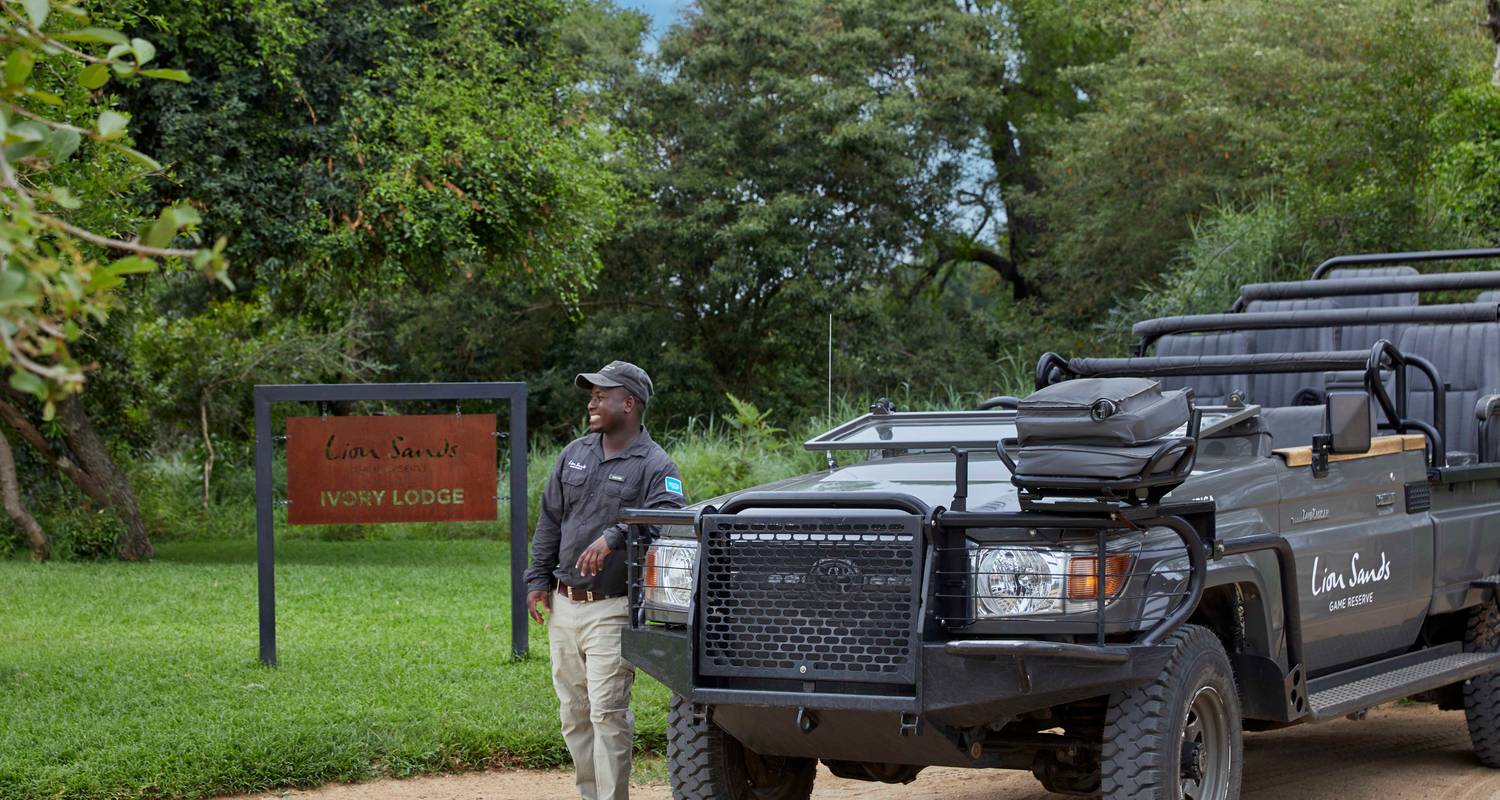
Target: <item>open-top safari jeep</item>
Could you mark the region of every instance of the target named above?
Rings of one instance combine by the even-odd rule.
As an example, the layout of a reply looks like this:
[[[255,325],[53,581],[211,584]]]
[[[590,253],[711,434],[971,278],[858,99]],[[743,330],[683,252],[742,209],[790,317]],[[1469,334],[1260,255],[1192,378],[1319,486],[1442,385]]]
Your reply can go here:
[[[1135,325],[1139,354],[1130,358],[1041,358],[1032,399],[996,398],[975,412],[897,413],[883,405],[808,442],[811,449],[865,451],[865,461],[825,472],[748,490],[673,512],[630,509],[632,625],[624,638],[627,658],[673,690],[668,744],[673,795],[686,800],[808,797],[819,759],[837,776],[907,783],[926,765],[1029,770],[1051,791],[1111,798],[1236,798],[1239,790],[1242,732],[1337,718],[1415,695],[1466,713],[1479,761],[1500,767],[1500,647],[1500,292],[1500,272],[1419,273],[1404,263],[1500,256],[1477,252],[1342,257],[1304,281],[1246,286],[1231,312],[1150,320]],[[1135,391],[1186,390],[1171,430],[1144,430],[1144,439],[1114,441],[1116,402]],[[1049,413],[1062,413],[1062,434],[1048,439]],[[1102,427],[1093,439],[1071,401]],[[1469,302],[1419,302],[1437,291]]]

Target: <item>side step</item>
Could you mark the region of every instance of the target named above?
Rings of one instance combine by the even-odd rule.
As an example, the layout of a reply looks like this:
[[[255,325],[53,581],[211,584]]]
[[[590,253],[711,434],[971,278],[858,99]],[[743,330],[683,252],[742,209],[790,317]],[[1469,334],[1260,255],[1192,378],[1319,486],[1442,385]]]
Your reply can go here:
[[[1455,644],[1407,654],[1309,681],[1310,720],[1317,721],[1334,719],[1387,702],[1397,700],[1500,669],[1500,653],[1465,653]]]

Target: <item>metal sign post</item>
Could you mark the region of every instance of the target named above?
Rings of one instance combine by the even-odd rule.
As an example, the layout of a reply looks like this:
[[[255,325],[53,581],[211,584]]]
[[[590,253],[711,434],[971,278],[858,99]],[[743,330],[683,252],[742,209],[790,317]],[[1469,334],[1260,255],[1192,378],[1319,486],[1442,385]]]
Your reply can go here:
[[[260,660],[267,665],[277,664],[274,563],[273,462],[272,405],[278,402],[324,402],[470,400],[508,401],[510,411],[509,430],[510,452],[510,519],[511,625],[513,654],[520,658],[528,652],[528,621],[524,573],[527,562],[527,438],[526,417],[527,385],[520,382],[464,383],[262,385],[254,387],[256,458],[256,516],[257,534]]]

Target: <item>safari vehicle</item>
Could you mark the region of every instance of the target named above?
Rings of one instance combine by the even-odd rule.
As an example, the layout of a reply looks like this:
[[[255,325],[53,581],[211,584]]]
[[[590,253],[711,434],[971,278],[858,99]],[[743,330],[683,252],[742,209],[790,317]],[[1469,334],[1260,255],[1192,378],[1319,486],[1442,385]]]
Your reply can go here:
[[[1380,703],[1416,696],[1466,715],[1478,761],[1500,767],[1500,419],[1500,271],[1419,272],[1407,264],[1500,257],[1500,250],[1344,256],[1322,264],[1309,281],[1246,285],[1231,312],[1141,321],[1137,354],[1127,358],[1041,358],[1031,399],[996,398],[975,412],[907,413],[881,406],[806,443],[830,454],[828,471],[732,494],[679,512],[629,509],[632,619],[623,644],[629,660],[671,688],[667,753],[675,798],[807,798],[820,760],[835,776],[905,784],[929,765],[1029,770],[1052,792],[1110,798],[1224,800],[1239,796],[1243,733],[1354,715]],[[1138,391],[1193,397],[1169,429],[1118,446],[1114,398]],[[1105,437],[1046,440],[1047,400],[1072,394]],[[835,468],[838,450],[863,451],[865,461]]]

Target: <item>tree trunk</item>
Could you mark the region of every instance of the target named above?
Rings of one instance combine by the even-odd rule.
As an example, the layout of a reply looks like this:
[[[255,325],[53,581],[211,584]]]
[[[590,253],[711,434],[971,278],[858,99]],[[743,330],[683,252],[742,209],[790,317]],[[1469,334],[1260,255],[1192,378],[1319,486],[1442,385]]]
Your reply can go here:
[[[1033,285],[1020,280],[1022,268],[1030,265],[1041,229],[1041,221],[1015,200],[1022,195],[1035,195],[1042,190],[1042,180],[1036,168],[1036,155],[1029,150],[1023,152],[1020,131],[1006,114],[990,123],[989,130],[991,160],[1002,188],[1002,202],[1006,218],[1007,254],[987,253],[989,257],[977,259],[1011,282],[1015,299],[1043,294],[1036,288],[1047,283],[1040,279]]]
[[[202,506],[205,511],[210,508],[210,481],[215,459],[215,453],[211,442],[207,406],[207,397],[200,400],[200,416],[201,430],[206,452],[202,475]]]
[[[1492,84],[1500,88],[1500,0],[1487,0],[1486,5],[1488,16],[1486,25],[1491,33],[1492,40],[1496,45],[1497,51],[1492,70]]]
[[[56,468],[77,485],[89,499],[107,505],[107,496],[102,487],[76,463],[64,454],[59,454],[26,416],[20,408],[4,401],[0,401],[0,419],[9,426],[47,462]]]
[[[9,439],[4,433],[0,431],[0,498],[7,514],[21,531],[29,546],[33,560],[44,561],[50,557],[50,543],[45,532],[26,507],[20,493],[14,457]]]
[[[76,397],[70,397],[57,404],[58,416],[63,428],[65,440],[84,470],[97,484],[104,496],[95,498],[108,504],[118,515],[125,527],[116,542],[117,554],[121,559],[133,561],[151,558],[155,553],[132,490],[126,477],[116,464],[105,443]]]

